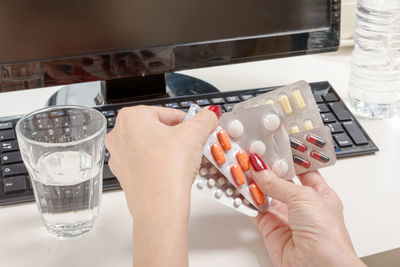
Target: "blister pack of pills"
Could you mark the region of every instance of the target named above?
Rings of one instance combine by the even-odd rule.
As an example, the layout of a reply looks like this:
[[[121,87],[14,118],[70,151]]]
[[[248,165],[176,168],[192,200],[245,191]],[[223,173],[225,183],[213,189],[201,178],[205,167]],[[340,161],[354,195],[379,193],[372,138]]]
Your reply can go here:
[[[304,81],[299,81],[283,87],[282,87],[258,96],[237,104],[233,107],[233,111],[237,111],[251,107],[269,104],[275,104],[282,112],[284,121],[289,133],[296,133],[301,131],[323,126],[323,123],[318,111],[318,107],[314,99],[310,86]]]
[[[219,125],[214,132],[209,136],[203,149],[203,154],[207,159],[241,194],[249,202],[260,211],[264,213],[267,209],[270,201],[270,198],[263,194],[255,183],[252,181],[250,173],[250,164],[248,155],[236,142],[231,141],[225,130]],[[199,105],[194,104],[190,108],[184,120],[185,121],[190,120],[200,109]],[[199,181],[197,176],[195,183],[197,187]]]
[[[269,104],[238,110],[222,114],[220,121],[220,125],[227,130],[228,135],[248,154],[255,153],[262,158],[275,174],[284,179],[292,179],[295,175],[295,170],[292,161],[292,156],[288,134],[282,120],[282,115],[273,103]]]
[[[201,167],[198,174],[195,179],[193,184],[192,189],[193,190],[199,191],[207,195],[211,198],[215,200],[248,216],[254,217],[258,215],[258,210],[245,198],[241,195],[239,190],[229,181],[223,175],[207,158],[203,156]]]
[[[296,133],[290,135],[290,143],[292,150],[294,166],[297,174],[322,168],[336,164],[336,156],[330,129],[326,125],[321,127],[316,128]]]

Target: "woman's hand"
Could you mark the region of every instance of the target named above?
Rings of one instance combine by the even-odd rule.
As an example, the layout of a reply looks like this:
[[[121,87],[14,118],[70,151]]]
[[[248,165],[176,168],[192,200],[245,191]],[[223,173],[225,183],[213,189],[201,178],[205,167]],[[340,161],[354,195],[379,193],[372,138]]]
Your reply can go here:
[[[140,266],[163,266],[167,263],[171,266],[182,266],[187,265],[187,236],[191,186],[201,164],[203,147],[208,137],[217,126],[221,110],[218,106],[212,106],[208,109],[202,109],[194,118],[189,121],[181,123],[186,113],[178,110],[158,107],[137,106],[129,108],[124,108],[119,112],[114,129],[106,137],[106,145],[111,156],[109,160],[110,169],[117,177],[125,194],[129,210],[134,219],[134,264]]]
[[[274,173],[268,170],[264,162],[255,154],[251,154],[251,160],[252,166],[251,173],[254,180],[262,192],[268,195],[273,199],[266,213],[258,215],[254,220],[263,237],[266,248],[275,266],[365,266],[356,255],[346,228],[344,222],[342,202],[337,195],[327,184],[317,171],[309,172],[298,176],[303,186],[292,183],[277,177]]]

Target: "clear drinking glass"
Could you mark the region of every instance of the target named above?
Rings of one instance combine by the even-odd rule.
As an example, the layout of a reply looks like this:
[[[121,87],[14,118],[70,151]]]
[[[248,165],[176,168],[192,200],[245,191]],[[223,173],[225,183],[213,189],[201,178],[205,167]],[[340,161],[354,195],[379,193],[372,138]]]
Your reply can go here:
[[[98,214],[101,202],[103,166],[105,148],[104,141],[106,133],[106,119],[101,113],[94,109],[78,106],[56,106],[39,110],[24,116],[16,125],[16,131],[22,158],[28,170],[33,188],[36,202],[46,228],[52,234],[59,238],[70,238],[79,236],[91,229]]]

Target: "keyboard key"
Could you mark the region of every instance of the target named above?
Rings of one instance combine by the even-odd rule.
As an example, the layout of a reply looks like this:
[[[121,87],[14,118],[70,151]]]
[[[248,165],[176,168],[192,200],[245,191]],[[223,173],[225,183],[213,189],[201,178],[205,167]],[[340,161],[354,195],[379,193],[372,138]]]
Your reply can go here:
[[[336,122],[336,119],[332,113],[324,113],[320,114],[322,119],[324,123],[329,123]]]
[[[253,95],[242,95],[241,98],[244,102],[245,101],[249,99],[253,98]]]
[[[323,103],[323,100],[320,94],[314,94],[314,98],[317,104],[318,103]]]
[[[240,100],[238,96],[228,96],[230,97],[226,97],[227,102],[231,103],[236,102],[240,102]]]
[[[326,95],[322,95],[322,97],[325,101],[326,102],[334,102],[338,101],[338,99],[334,93],[327,93]]]
[[[188,108],[194,103],[191,101],[184,101],[180,103],[183,108]]]
[[[224,104],[224,108],[226,112],[231,112],[233,108],[234,104]]]
[[[7,193],[19,191],[26,190],[26,187],[25,176],[15,176],[17,177],[13,177],[5,178],[3,181],[3,190],[6,194]]]
[[[102,111],[102,114],[106,117],[115,117],[115,112],[112,110],[108,111]]]
[[[6,153],[1,155],[1,164],[3,165],[15,163],[22,162],[22,160],[20,152],[9,152],[11,153]]]
[[[368,144],[368,140],[358,126],[353,122],[344,122],[343,125],[349,135],[356,145],[363,145]]]
[[[336,142],[340,148],[352,146],[353,144],[349,137],[346,133],[339,133],[341,134],[337,134],[333,135],[334,138]]]
[[[342,103],[338,102],[333,102],[335,103],[330,103],[328,104],[331,109],[336,116],[339,120],[340,121],[348,121],[352,119],[351,115],[347,110]]]
[[[3,177],[16,176],[16,175],[27,174],[27,170],[24,164],[22,163],[17,163],[19,164],[15,164],[7,165],[3,166],[2,169]]]
[[[16,140],[12,141],[1,142],[0,149],[0,153],[4,153],[18,150],[19,149],[18,144]]]
[[[8,130],[0,131],[0,141],[12,140],[16,138],[15,137],[14,130],[12,129],[10,130]]]
[[[334,134],[344,132],[344,130],[340,123],[337,122],[335,123],[325,125],[328,126],[330,129],[332,134]]]
[[[107,118],[107,127],[109,128],[113,128],[115,124],[115,117],[109,117],[111,118]]]
[[[178,109],[179,107],[180,106],[176,103],[167,103],[163,105],[165,106],[163,107],[172,108]]]
[[[103,180],[105,180],[115,178],[114,174],[111,171],[108,165],[109,164],[105,164],[103,170]]]
[[[0,130],[5,130],[12,129],[12,123],[10,122],[6,122],[8,123],[0,123]]]
[[[195,102],[200,106],[203,106],[210,105],[210,103],[208,99],[200,99]]]
[[[323,103],[319,104],[318,105],[318,109],[320,113],[323,113],[330,112],[330,111],[327,105]]]
[[[211,101],[213,104],[221,104],[225,103],[225,100],[222,98],[212,98]]]

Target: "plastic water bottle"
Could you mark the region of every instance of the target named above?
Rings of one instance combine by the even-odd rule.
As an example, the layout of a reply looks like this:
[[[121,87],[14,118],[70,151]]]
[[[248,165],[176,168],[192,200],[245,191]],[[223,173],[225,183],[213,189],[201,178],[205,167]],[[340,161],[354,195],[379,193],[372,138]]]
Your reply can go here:
[[[357,15],[354,44],[356,45],[352,55],[349,92],[348,94],[351,107],[354,113],[362,117],[375,118],[389,118],[399,113],[400,105],[400,0],[358,0],[357,7]]]

